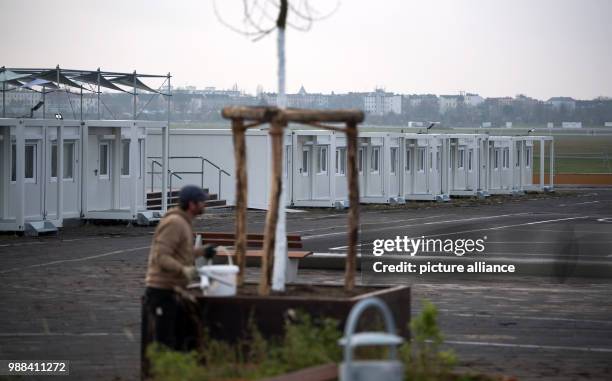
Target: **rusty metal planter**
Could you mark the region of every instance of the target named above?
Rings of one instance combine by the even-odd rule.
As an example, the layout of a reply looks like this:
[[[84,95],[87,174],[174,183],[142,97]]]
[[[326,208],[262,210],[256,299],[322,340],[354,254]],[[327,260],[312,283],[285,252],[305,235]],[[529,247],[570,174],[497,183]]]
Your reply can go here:
[[[241,295],[230,297],[197,297],[203,323],[208,329],[213,338],[232,342],[240,338],[249,331],[250,319],[265,338],[283,336],[285,318],[289,310],[301,311],[310,315],[314,318],[330,318],[338,320],[342,329],[352,307],[362,299],[375,296],[385,301],[393,312],[396,324],[402,336],[409,338],[408,323],[410,319],[410,288],[406,286],[384,287],[368,287],[364,289],[364,293],[349,297],[303,296],[291,296],[290,294],[262,296],[254,295]],[[339,288],[343,286],[316,286],[320,287]]]

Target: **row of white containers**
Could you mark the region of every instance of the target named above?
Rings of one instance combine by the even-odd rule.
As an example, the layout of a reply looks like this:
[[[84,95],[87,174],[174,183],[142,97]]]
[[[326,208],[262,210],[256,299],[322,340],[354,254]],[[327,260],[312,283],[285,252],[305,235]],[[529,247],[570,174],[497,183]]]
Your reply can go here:
[[[491,136],[483,134],[433,134],[361,132],[359,138],[357,161],[361,203],[401,203],[407,200],[448,200],[450,196],[486,196],[490,194],[508,194],[529,191],[544,191],[553,189],[554,161],[554,142],[551,136]],[[330,207],[348,205],[346,139],[344,134],[323,130],[289,130],[285,138],[284,179],[287,205],[302,207]],[[235,165],[231,130],[195,129],[170,130],[169,167],[172,172],[172,187],[176,189],[185,184],[200,184],[233,205],[235,194]],[[270,179],[271,142],[266,130],[248,130],[247,138],[248,207],[266,209]],[[149,172],[161,153],[154,150],[161,145],[161,134],[151,130],[147,136],[147,167]],[[149,190],[159,189],[159,175],[148,172],[146,182]],[[535,144],[541,153],[539,163],[533,163]],[[538,182],[533,181],[534,165],[540,166]],[[545,157],[549,158],[549,168],[545,169]],[[549,174],[545,180],[544,172]]]

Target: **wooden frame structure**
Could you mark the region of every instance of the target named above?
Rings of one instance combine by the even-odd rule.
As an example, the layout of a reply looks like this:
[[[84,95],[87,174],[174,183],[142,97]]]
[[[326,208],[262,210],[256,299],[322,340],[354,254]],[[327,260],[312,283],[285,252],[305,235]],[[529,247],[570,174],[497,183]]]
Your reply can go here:
[[[345,289],[353,290],[355,282],[356,260],[356,248],[358,237],[359,211],[359,187],[356,156],[358,137],[357,124],[364,120],[364,113],[359,110],[324,110],[282,109],[274,107],[225,107],[221,113],[224,118],[231,119],[236,167],[236,242],[235,247],[237,264],[240,268],[238,283],[243,284],[246,257],[247,235],[246,227],[247,197],[246,151],[245,136],[246,130],[266,123],[270,124],[269,134],[272,141],[272,162],[271,191],[269,197],[269,207],[266,217],[261,275],[258,291],[260,295],[268,295],[270,291],[275,237],[282,183],[282,160],[284,137],[284,130],[290,122],[308,125],[323,129],[346,133],[347,140],[347,170],[349,189],[348,238],[348,249],[345,268]],[[326,125],[321,123],[344,123],[345,127]]]

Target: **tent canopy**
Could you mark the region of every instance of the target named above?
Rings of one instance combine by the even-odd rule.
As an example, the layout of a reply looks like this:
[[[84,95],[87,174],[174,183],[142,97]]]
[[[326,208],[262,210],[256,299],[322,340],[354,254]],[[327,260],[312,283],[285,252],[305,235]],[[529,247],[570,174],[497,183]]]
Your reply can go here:
[[[110,89],[117,91],[121,91],[124,92],[124,90],[115,85],[102,75],[97,72],[92,72],[77,76],[72,78],[73,80],[90,84],[94,85],[98,85],[98,84],[102,87]]]
[[[126,75],[110,79],[111,82],[134,88],[140,89],[148,92],[159,93],[159,92],[147,86],[142,82],[138,79],[137,75],[133,74],[128,74],[130,75]]]
[[[0,82],[7,82],[16,80],[21,78],[28,77],[28,74],[19,74],[1,67],[0,72]]]
[[[34,68],[0,68],[0,83],[11,81],[15,81],[19,79],[21,83],[16,82],[11,82],[12,85],[19,86],[24,82],[29,82],[22,87],[29,87],[43,84],[47,87],[52,88],[54,84],[77,88],[81,88],[82,83],[97,85],[114,91],[129,92],[116,85],[127,86],[125,87],[134,88],[153,93],[167,95],[150,87],[141,81],[142,78],[169,78],[171,74],[163,75],[142,74],[119,72],[112,72],[97,70],[85,70],[63,69],[59,67],[46,69]],[[47,82],[35,81],[42,80]]]

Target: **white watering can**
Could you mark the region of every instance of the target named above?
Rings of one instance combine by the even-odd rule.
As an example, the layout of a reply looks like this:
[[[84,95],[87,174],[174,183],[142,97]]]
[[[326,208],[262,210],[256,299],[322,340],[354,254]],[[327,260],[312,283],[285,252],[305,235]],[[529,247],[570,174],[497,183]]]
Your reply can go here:
[[[402,381],[404,377],[404,367],[401,361],[397,360],[397,346],[403,343],[404,339],[395,334],[395,323],[389,307],[379,298],[367,298],[357,303],[351,310],[345,326],[345,336],[338,341],[344,348],[344,359],[340,366],[340,381],[369,381],[373,380],[390,381]],[[375,307],[383,316],[387,332],[363,332],[355,333],[356,326],[362,313],[370,307]],[[375,360],[353,360],[353,350],[360,346],[389,346],[389,359]]]

